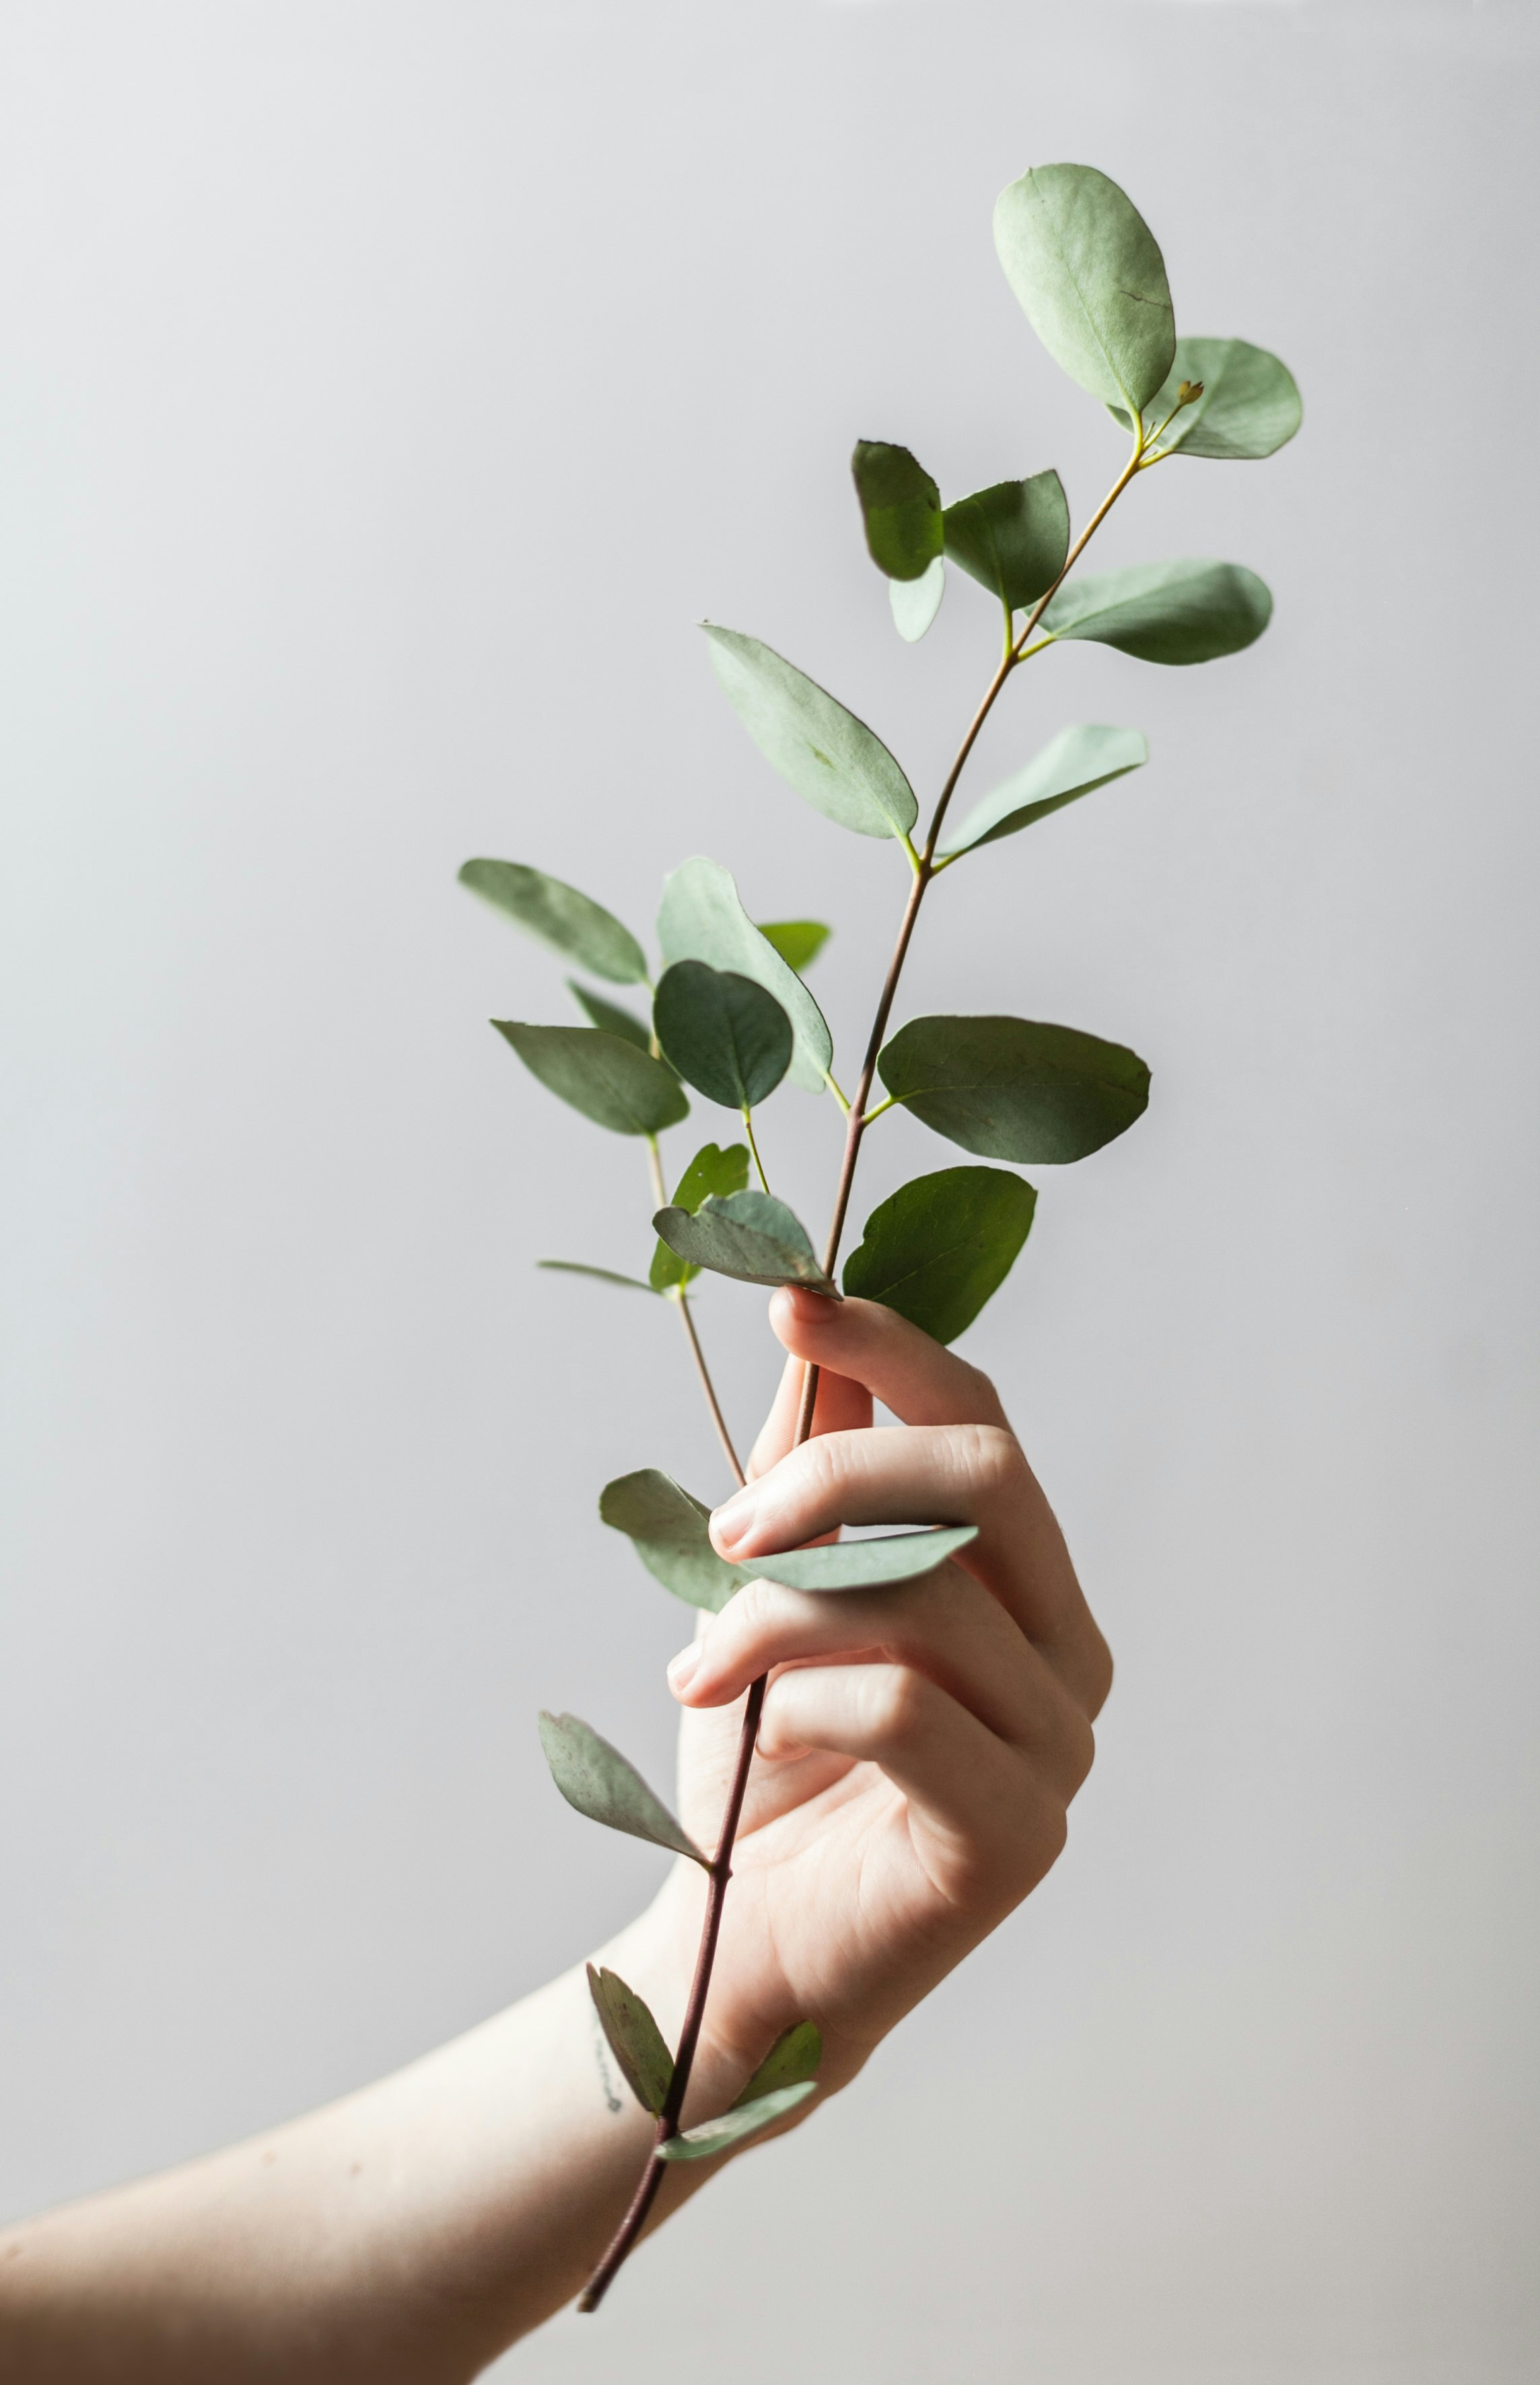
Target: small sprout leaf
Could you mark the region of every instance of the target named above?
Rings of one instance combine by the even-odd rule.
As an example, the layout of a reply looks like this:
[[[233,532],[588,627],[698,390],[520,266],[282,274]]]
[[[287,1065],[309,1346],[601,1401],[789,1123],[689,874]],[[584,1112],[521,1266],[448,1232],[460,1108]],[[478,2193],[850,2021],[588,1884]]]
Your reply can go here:
[[[944,557],[938,556],[920,581],[911,582],[888,581],[890,609],[899,633],[907,643],[915,643],[925,636],[938,615],[945,591],[946,576]]]
[[[520,928],[599,976],[617,983],[644,982],[648,975],[645,955],[631,932],[607,910],[568,884],[523,864],[478,857],[466,862],[458,873],[459,881],[511,918]]]
[[[1273,355],[1239,339],[1183,338],[1177,342],[1175,359],[1166,382],[1149,406],[1149,426],[1153,432],[1179,405],[1180,410],[1159,437],[1158,451],[1219,460],[1259,460],[1271,456],[1296,435],[1303,416],[1298,389],[1286,367]],[[1120,406],[1111,409],[1127,425],[1130,419]]]
[[[590,1992],[608,2044],[629,2087],[643,2109],[655,2116],[661,2112],[673,2079],[674,2060],[648,2005],[615,1972],[589,1964],[585,1966]]]
[[[706,1866],[708,1860],[627,1760],[578,1717],[540,1713],[540,1732],[549,1768],[561,1793],[578,1812],[608,1828],[640,1838]]]
[[[833,931],[824,923],[804,920],[761,923],[759,931],[791,969],[800,973],[812,964]]]
[[[751,2076],[731,2108],[737,2110],[769,2092],[813,2079],[820,2064],[823,2051],[821,2034],[815,2023],[806,2020],[793,2024],[778,2037],[769,2054]]]
[[[685,1170],[674,1193],[674,1205],[694,1214],[708,1194],[725,1196],[747,1188],[751,1155],[746,1144],[734,1143],[724,1149],[710,1142],[699,1150]],[[685,1263],[660,1240],[655,1244],[650,1273],[650,1286],[660,1293],[692,1281],[700,1270]]]

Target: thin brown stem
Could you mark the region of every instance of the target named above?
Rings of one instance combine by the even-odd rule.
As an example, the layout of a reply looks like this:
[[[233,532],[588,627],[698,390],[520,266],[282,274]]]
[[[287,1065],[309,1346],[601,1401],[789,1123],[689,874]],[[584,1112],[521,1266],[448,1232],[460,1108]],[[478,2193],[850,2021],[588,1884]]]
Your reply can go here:
[[[711,1417],[728,1465],[739,1486],[744,1486],[746,1477],[730,1435],[699,1339],[686,1290],[681,1286],[671,1296],[678,1308]]]

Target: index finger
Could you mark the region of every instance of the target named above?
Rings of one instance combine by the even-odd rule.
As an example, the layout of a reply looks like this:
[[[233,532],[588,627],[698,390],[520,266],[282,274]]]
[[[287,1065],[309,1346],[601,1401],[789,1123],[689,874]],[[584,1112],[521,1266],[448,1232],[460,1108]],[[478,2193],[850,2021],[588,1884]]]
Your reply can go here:
[[[975,1424],[1006,1427],[1004,1410],[989,1379],[889,1308],[859,1298],[835,1299],[788,1286],[773,1294],[769,1313],[773,1330],[793,1355],[863,1386],[904,1423],[916,1425]]]

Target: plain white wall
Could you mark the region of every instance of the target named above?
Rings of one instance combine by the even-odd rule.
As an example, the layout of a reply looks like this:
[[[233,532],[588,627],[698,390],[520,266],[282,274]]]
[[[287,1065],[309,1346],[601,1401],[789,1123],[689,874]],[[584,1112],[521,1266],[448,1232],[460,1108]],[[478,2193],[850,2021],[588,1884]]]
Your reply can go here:
[[[956,583],[919,649],[896,640],[861,544],[845,461],[854,435],[912,443],[950,492],[1057,462],[1081,518],[1117,465],[1115,434],[1037,348],[1000,276],[988,237],[995,191],[1029,161],[1099,162],[1131,190],[1166,247],[1180,323],[1275,347],[1308,406],[1298,443],[1263,469],[1183,463],[1136,491],[1104,559],[1189,551],[1260,569],[1278,599],[1262,643],[1206,671],[1161,672],[1091,648],[1039,665],[991,726],[977,779],[1011,766],[1067,719],[1124,719],[1149,732],[1152,767],[944,883],[904,997],[1057,1017],[1134,1042],[1155,1069],[1148,1120],[1075,1170],[1047,1173],[1018,1275],[964,1346],[999,1376],[1058,1506],[1121,1661],[1100,1757],[1051,1880],[795,2141],[739,2166],[639,2259],[598,2322],[563,2318],[507,2363],[529,2379],[1461,2379],[1535,2375],[1536,1318],[1533,662],[1536,11],[1531,6],[10,4],[0,13],[0,682],[4,682],[4,1649],[0,1649],[0,2202],[8,2213],[179,2158],[337,2092],[475,2020],[587,1950],[651,1892],[650,1854],[583,1828],[548,1785],[532,1728],[540,1703],[571,1704],[666,1774],[664,1664],[688,1623],[594,1518],[613,1473],[657,1461],[712,1494],[720,1481],[667,1319],[571,1281],[534,1274],[551,1251],[624,1266],[644,1257],[646,1192],[635,1158],[538,1093],[484,1022],[566,1012],[559,971],[453,882],[468,852],[511,853],[566,874],[645,927],[663,869],[697,849],[737,868],[760,916],[813,910],[838,922],[816,981],[847,1055],[863,1036],[903,868],[806,811],[760,764],[716,691],[692,621],[704,613],[787,648],[872,718],[932,788],[987,671],[988,605]],[[747,1430],[773,1379],[756,1297],[719,1287],[702,1304],[733,1413]],[[777,1163],[819,1217],[834,1167],[834,1117],[794,1092],[768,1117]],[[875,1137],[859,1211],[944,1149],[906,1118]]]

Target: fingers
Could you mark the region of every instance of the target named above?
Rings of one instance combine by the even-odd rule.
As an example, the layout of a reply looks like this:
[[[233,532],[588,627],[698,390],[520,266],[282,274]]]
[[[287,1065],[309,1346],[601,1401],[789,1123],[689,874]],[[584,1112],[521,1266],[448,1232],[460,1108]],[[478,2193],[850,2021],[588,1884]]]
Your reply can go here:
[[[795,1355],[861,1383],[906,1424],[976,1423],[1005,1426],[1004,1411],[988,1379],[891,1310],[863,1299],[834,1300],[798,1289],[783,1288],[772,1296],[769,1311],[773,1330]]]
[[[789,1355],[770,1412],[751,1453],[747,1471],[751,1480],[767,1471],[791,1448],[801,1399],[806,1368],[803,1359]],[[833,1370],[821,1370],[815,1402],[813,1435],[872,1425],[872,1394],[863,1386]]]

